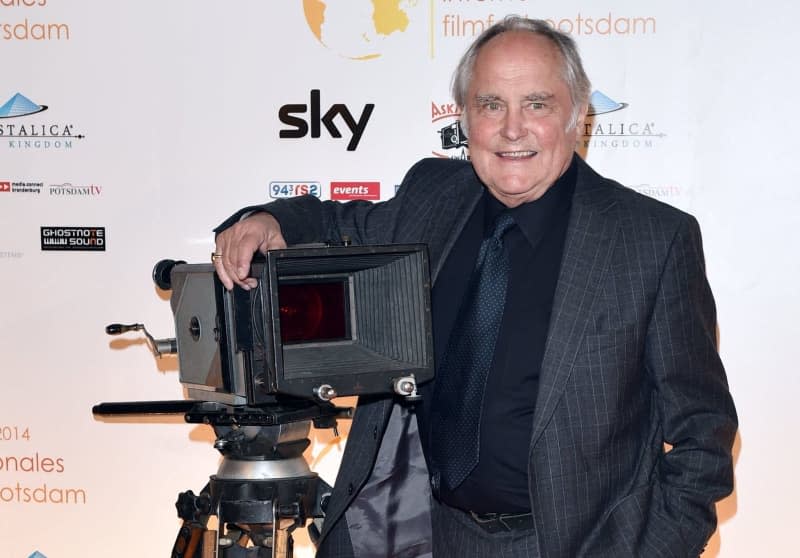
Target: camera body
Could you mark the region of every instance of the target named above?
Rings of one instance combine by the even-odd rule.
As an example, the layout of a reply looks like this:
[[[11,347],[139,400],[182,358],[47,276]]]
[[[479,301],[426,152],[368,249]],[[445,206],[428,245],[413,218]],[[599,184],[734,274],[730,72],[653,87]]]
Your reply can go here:
[[[409,393],[405,386],[398,391],[398,384],[425,382],[433,377],[433,351],[430,309],[430,285],[427,250],[423,245],[390,245],[382,246],[343,246],[301,247],[269,251],[263,259],[254,260],[250,275],[258,280],[258,286],[250,291],[236,287],[230,292],[223,287],[210,264],[174,264],[170,272],[171,294],[181,381],[189,399],[235,405],[257,406],[273,403],[280,394],[323,402],[338,396],[372,394]]]

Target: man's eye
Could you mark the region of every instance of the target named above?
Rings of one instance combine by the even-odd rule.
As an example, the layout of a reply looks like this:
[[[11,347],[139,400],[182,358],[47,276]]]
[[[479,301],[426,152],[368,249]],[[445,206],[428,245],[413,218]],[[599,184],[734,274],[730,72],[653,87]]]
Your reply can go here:
[[[534,110],[541,110],[545,108],[545,103],[539,102],[529,102],[528,107]]]
[[[495,102],[488,102],[483,105],[485,109],[493,111],[498,110],[501,108],[499,103]]]

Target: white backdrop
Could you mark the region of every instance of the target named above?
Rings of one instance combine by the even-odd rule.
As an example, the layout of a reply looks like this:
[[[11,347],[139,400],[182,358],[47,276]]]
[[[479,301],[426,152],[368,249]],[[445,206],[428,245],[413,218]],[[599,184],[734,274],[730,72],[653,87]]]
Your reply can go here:
[[[337,195],[330,183],[342,182],[387,200],[411,163],[426,155],[461,156],[460,150],[442,150],[438,130],[455,121],[448,90],[451,68],[476,31],[508,12],[543,18],[576,36],[595,90],[606,97],[607,111],[595,116],[580,147],[590,163],[602,173],[696,215],[703,227],[709,277],[717,299],[721,350],[742,424],[735,447],[737,491],[719,505],[720,525],[704,557],[797,556],[798,449],[791,435],[797,431],[798,367],[794,352],[798,327],[798,172],[793,160],[797,86],[792,40],[800,9],[788,1],[693,2],[470,0],[319,0],[267,2],[44,0],[0,0],[0,375],[0,558],[150,557],[168,555],[179,524],[173,505],[177,492],[201,488],[218,463],[210,429],[173,420],[100,422],[89,411],[99,401],[181,399],[175,359],[154,360],[136,335],[113,339],[102,332],[108,322],[143,322],[159,338],[174,334],[167,293],[156,290],[149,277],[154,262],[167,257],[205,263],[213,246],[211,228],[238,207],[270,198],[272,182],[309,185],[325,198]],[[322,125],[318,137],[281,138],[280,106],[312,104],[313,90],[319,91],[320,114],[341,103],[358,119],[368,104],[375,106],[356,142],[340,115],[333,120],[343,137],[336,139]],[[313,468],[333,483],[347,428],[341,438],[318,432],[308,456]],[[66,227],[103,235],[103,250],[43,250],[42,235],[63,234]],[[300,537],[296,556],[312,556],[309,544]],[[313,120],[312,109],[292,116]]]

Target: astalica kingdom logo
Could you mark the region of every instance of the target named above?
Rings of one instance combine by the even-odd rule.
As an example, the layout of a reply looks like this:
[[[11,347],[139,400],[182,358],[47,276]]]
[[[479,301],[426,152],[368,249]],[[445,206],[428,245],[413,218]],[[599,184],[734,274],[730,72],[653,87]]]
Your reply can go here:
[[[320,43],[343,57],[358,60],[367,60],[379,57],[401,40],[413,18],[419,0],[303,0],[304,15],[309,28]]]
[[[594,91],[591,96],[589,108],[585,122],[581,140],[585,149],[628,149],[653,148],[666,137],[666,133],[658,126],[656,121],[642,118],[637,114],[630,114],[630,110],[621,111],[630,107],[629,103],[620,102],[599,91]]]
[[[604,114],[627,108],[628,104],[623,102],[618,102],[610,98],[603,93],[596,90],[591,95],[587,116],[592,116]]]
[[[11,118],[25,116],[41,112],[47,110],[48,106],[37,104],[18,92],[0,107],[0,118]]]
[[[0,106],[0,145],[13,150],[38,150],[69,149],[73,148],[73,140],[82,140],[85,136],[77,130],[75,125],[69,121],[55,119],[59,117],[48,112],[42,115],[44,111],[48,110],[48,106],[39,104],[18,92]]]

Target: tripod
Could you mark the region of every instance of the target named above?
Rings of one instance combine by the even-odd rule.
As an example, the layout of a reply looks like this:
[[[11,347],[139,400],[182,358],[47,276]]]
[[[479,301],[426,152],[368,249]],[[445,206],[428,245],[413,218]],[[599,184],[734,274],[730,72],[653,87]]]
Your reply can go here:
[[[324,517],[324,509],[332,488],[309,468],[302,454],[311,442],[308,438],[312,422],[317,428],[336,428],[336,418],[351,418],[352,409],[304,401],[260,407],[232,406],[210,402],[172,401],[166,402],[101,403],[93,408],[96,415],[184,413],[185,422],[210,424],[216,435],[215,447],[224,456],[217,472],[197,495],[190,490],[179,494],[176,504],[179,516],[183,521],[172,550],[171,558],[291,558],[293,554],[293,530],[306,525],[308,519]],[[318,527],[313,522],[308,528],[312,541],[319,537]],[[217,517],[217,529],[208,529],[209,518]]]

